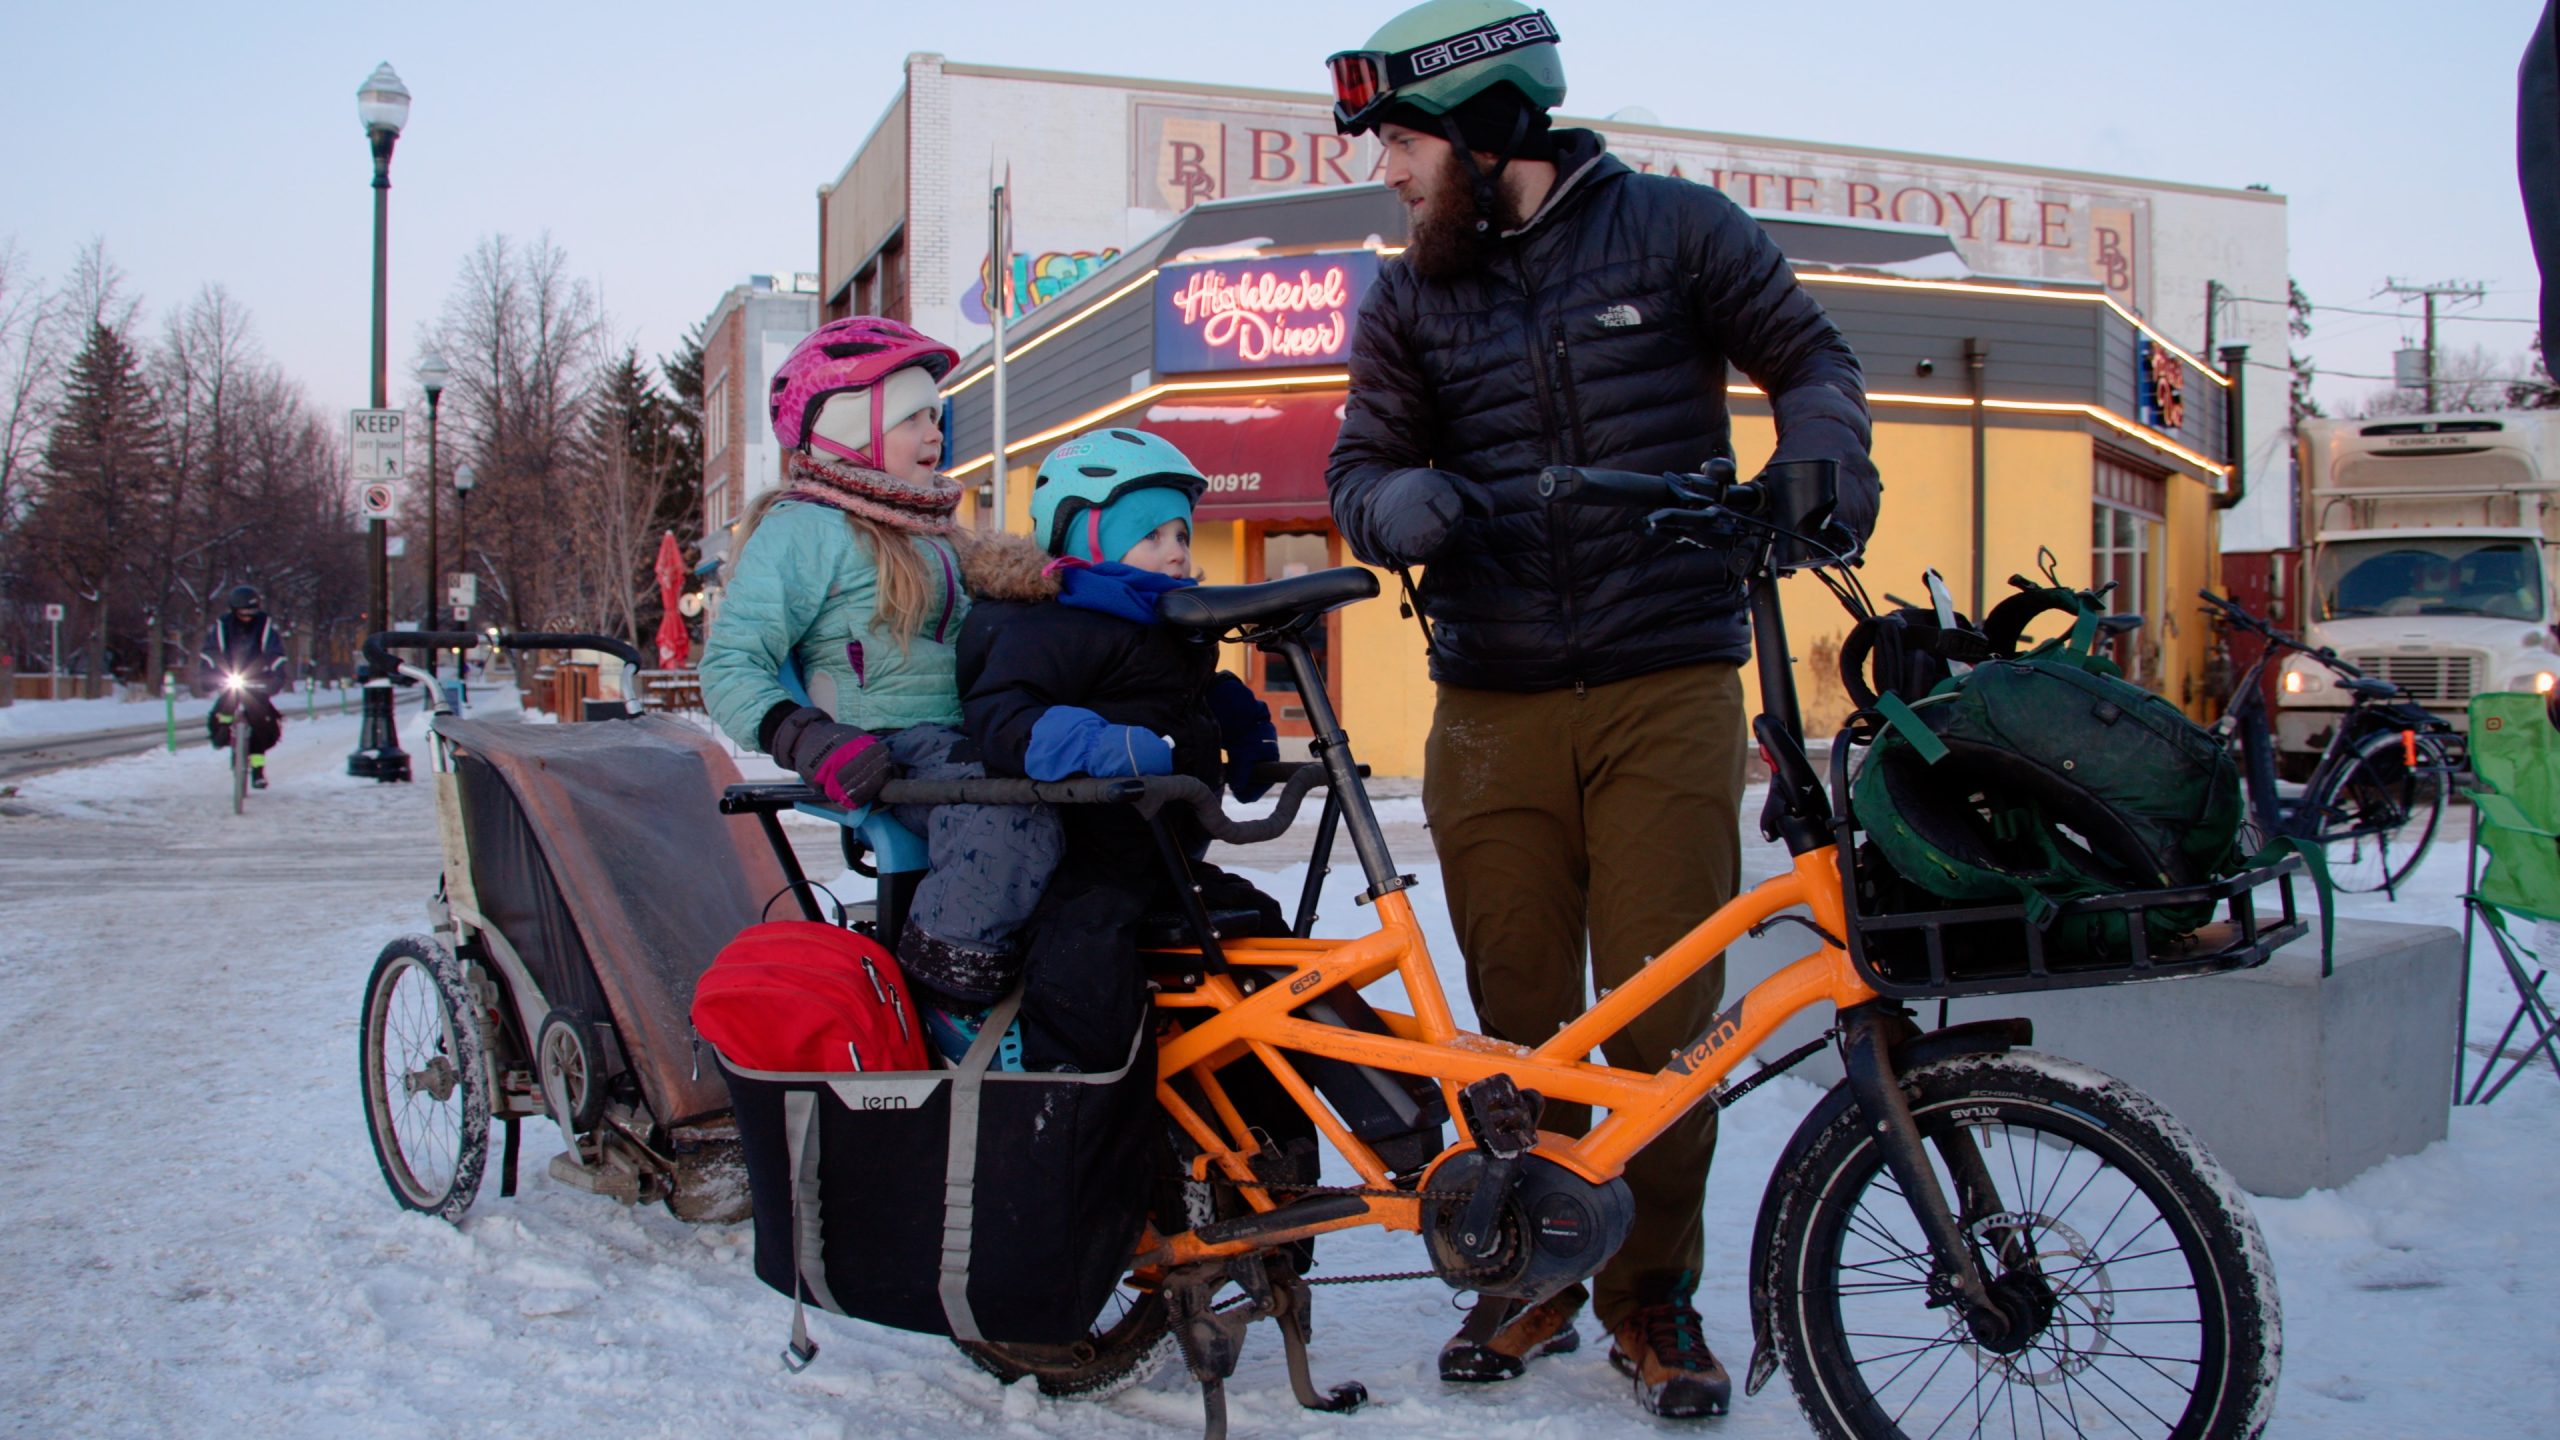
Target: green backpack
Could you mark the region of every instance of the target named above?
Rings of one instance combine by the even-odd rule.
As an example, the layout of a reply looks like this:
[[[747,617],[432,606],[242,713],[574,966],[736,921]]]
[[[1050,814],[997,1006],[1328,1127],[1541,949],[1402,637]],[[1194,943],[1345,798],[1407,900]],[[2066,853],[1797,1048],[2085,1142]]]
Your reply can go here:
[[[2213,882],[2244,868],[2240,832],[2245,810],[2238,770],[2223,742],[2161,697],[2122,679],[2118,666],[2093,650],[2099,608],[2095,595],[2015,580],[2021,591],[1985,620],[1996,651],[2013,647],[2025,614],[2054,609],[2076,617],[2069,635],[2020,655],[1991,659],[1942,682],[1916,703],[1881,693],[1874,708],[1884,721],[1851,785],[1851,810],[1877,857],[1900,879],[1942,902],[2021,903],[2044,936],[2047,955],[2067,960],[2121,961],[2132,952],[2125,911],[2057,920],[2063,903],[2091,897]],[[2145,913],[2148,945],[2153,954],[2212,919],[2212,904],[2151,906]]]

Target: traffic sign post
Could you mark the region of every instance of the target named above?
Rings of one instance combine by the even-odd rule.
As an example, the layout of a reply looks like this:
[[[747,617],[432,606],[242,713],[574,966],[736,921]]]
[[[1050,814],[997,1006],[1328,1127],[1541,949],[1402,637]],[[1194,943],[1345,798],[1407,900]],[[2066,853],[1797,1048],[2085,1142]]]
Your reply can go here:
[[[397,498],[397,488],[405,473],[405,411],[381,406],[386,397],[380,363],[381,315],[377,308],[375,408],[350,411],[350,472],[360,488],[360,510],[368,522],[371,577],[368,629],[392,629],[388,604],[387,522]],[[359,748],[349,757],[348,773],[382,782],[409,780],[410,760],[399,744],[387,676],[367,674],[366,702]]]

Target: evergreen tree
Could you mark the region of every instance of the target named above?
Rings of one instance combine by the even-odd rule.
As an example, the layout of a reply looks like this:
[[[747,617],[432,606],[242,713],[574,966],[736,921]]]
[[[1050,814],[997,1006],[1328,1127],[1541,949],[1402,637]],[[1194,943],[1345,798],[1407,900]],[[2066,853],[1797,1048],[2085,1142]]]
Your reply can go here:
[[[88,609],[91,632],[88,674],[101,675],[110,651],[111,611],[120,602],[135,610],[127,579],[140,580],[139,566],[149,565],[148,527],[166,501],[164,466],[166,427],[143,377],[141,357],[116,327],[93,320],[68,376],[39,470],[37,499],[27,527],[34,548]],[[137,610],[118,627],[129,631],[140,618]]]
[[[659,517],[661,528],[673,531],[692,556],[702,524],[704,469],[703,440],[705,389],[702,321],[687,330],[673,355],[660,357],[658,364],[670,397],[665,404],[675,442],[669,456],[669,486]]]

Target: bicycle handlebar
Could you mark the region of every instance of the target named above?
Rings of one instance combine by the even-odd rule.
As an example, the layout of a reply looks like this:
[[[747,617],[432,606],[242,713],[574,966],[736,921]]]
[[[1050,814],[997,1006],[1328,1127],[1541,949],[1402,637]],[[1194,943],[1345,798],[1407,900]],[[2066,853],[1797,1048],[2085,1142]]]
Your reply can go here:
[[[1150,818],[1170,804],[1190,808],[1212,838],[1232,844],[1250,844],[1275,838],[1289,830],[1307,794],[1328,780],[1322,764],[1308,763],[1294,767],[1270,815],[1250,821],[1227,816],[1215,788],[1191,776],[1127,777],[1046,782],[1006,778],[888,781],[876,801],[883,806],[910,804],[1132,804]],[[786,785],[738,787],[772,808],[828,803],[814,787]],[[732,799],[723,799],[723,813],[734,813]]]
[[[647,667],[638,649],[619,637],[573,632],[500,632],[392,630],[374,633],[367,638],[362,649],[377,674],[390,675],[398,671],[390,650],[466,649],[486,644],[505,649],[583,649],[610,652],[635,671]]]
[[[2259,635],[2273,647],[2305,655],[2319,662],[2336,674],[2352,678],[2366,678],[2366,672],[2337,656],[2331,647],[2308,647],[2298,637],[2277,628],[2233,600],[2204,589],[2196,592],[2214,615],[2225,622]]]

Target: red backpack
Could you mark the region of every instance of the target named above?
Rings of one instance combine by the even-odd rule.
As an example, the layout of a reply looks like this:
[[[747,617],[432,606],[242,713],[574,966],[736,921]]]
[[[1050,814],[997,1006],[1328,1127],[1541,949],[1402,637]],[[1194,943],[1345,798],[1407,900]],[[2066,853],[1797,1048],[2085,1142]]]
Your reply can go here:
[[[693,1026],[734,1069],[775,1074],[926,1070],[930,1065],[921,1016],[912,1002],[895,959],[873,940],[849,930],[810,921],[776,921],[750,926],[724,947],[696,986],[691,1013]]]

